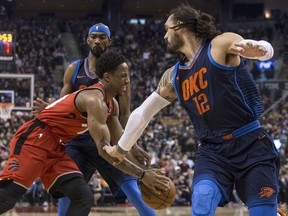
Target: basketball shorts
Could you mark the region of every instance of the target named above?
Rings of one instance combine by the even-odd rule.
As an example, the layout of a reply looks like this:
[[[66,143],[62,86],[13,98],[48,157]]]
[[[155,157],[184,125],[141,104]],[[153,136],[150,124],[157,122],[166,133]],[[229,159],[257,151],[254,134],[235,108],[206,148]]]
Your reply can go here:
[[[193,186],[201,180],[206,179],[214,181],[219,187],[222,193],[222,199],[219,205],[221,206],[230,201],[234,186],[239,197],[248,207],[265,204],[276,204],[277,202],[279,166],[279,160],[278,153],[271,137],[261,128],[259,128],[238,138],[222,142],[223,143],[202,143],[198,150],[196,158]]]
[[[13,180],[13,182],[27,189],[30,187],[35,180],[39,177],[47,190],[51,188],[59,177],[68,174],[82,175],[77,166],[67,154],[64,147],[48,128],[43,123],[36,119],[26,123],[20,127],[10,142],[10,156],[0,176],[0,180]]]

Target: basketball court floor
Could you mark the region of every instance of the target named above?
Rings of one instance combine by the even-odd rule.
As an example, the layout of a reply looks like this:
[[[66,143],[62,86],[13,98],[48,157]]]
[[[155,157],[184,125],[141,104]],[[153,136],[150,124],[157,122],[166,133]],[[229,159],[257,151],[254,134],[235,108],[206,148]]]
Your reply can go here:
[[[41,206],[36,206],[32,207],[27,203],[17,203],[15,207],[11,210],[4,214],[1,215],[6,216],[57,216],[57,208],[53,204]],[[93,207],[89,216],[138,216],[136,209],[128,203],[124,204],[116,204],[116,206],[103,206]],[[247,207],[241,204],[230,204],[230,203],[224,207],[218,207],[215,216],[249,216]],[[191,216],[191,209],[189,206],[181,207],[178,206],[176,207],[173,206],[162,210],[156,210],[157,216]],[[288,216],[288,210],[287,206],[283,204],[283,205],[279,206],[282,210],[286,209],[286,215]]]
[[[4,216],[57,216],[57,209],[54,207],[18,207],[4,214]],[[114,207],[108,206],[110,207],[94,207],[89,215],[90,216],[138,216],[136,210],[132,207]],[[226,207],[217,209],[216,216],[248,216],[247,208],[242,206],[238,207]],[[171,207],[166,209],[156,211],[158,216],[190,216],[190,207]]]

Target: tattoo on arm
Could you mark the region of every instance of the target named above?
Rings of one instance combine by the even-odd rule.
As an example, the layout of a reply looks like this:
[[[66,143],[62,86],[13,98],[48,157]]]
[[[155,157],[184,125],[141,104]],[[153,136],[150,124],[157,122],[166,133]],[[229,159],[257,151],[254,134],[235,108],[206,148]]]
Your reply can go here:
[[[143,174],[143,169],[138,166],[137,165],[132,163],[128,160],[125,158],[122,162],[115,166],[117,168],[123,172],[136,177],[140,179]],[[101,148],[100,146],[101,149],[98,149],[99,152],[102,157],[111,164],[115,163],[113,162],[118,162],[118,160],[114,158],[113,158],[106,153],[107,152],[103,150],[103,147],[106,145],[110,145],[108,141],[106,139],[102,139],[100,144]]]
[[[172,67],[165,71],[165,72],[162,76],[159,83],[157,88],[156,91],[157,93],[167,100],[171,102],[175,99],[174,94],[172,96],[169,94],[168,93],[163,95],[164,94],[160,94],[161,90],[169,85],[171,85],[167,88],[173,88],[173,75],[174,67]]]
[[[171,69],[166,70],[164,74],[162,76],[158,85],[157,91],[160,87],[160,89],[167,85],[168,83],[172,83],[173,77],[173,68],[169,68]]]

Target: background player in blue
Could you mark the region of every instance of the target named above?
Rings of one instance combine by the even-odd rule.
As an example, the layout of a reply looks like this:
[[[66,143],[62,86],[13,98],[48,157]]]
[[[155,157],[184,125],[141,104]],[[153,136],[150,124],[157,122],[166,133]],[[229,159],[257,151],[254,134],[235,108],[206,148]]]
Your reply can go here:
[[[108,184],[115,198],[122,199],[127,197],[130,202],[137,210],[141,216],[151,216],[156,215],[154,210],[147,206],[142,199],[140,191],[138,187],[138,181],[135,177],[125,174],[110,164],[99,155],[94,141],[89,132],[86,133],[75,138],[66,145],[66,150],[70,156],[76,163],[80,170],[83,174],[86,181],[89,182],[94,172],[97,170]],[[103,24],[99,23],[90,27],[88,34],[87,41],[90,50],[88,56],[84,59],[77,60],[69,65],[66,70],[63,79],[64,85],[61,91],[60,97],[61,97],[77,90],[85,88],[98,82],[98,78],[95,72],[95,65],[97,64],[97,60],[107,49],[111,45],[110,32],[109,28]],[[121,120],[122,124],[125,126],[130,114],[130,88],[127,88],[126,92],[127,93],[119,97],[119,101]],[[58,215],[64,216],[66,212],[70,202],[68,197],[64,197],[59,199]],[[150,164],[150,158],[148,154],[136,146],[134,153],[139,155],[138,159],[146,163],[148,167]],[[40,99],[39,99],[34,102],[42,104]],[[36,105],[34,108],[39,109]]]
[[[244,63],[242,57],[253,59],[266,60],[272,58],[274,52],[271,44],[265,41],[247,40],[237,34],[229,32],[221,34],[215,27],[213,17],[195,9],[188,5],[181,5],[172,11],[165,24],[166,33],[164,38],[170,53],[184,53],[184,58],[165,72],[160,81],[157,90],[146,99],[141,106],[134,110],[130,116],[124,132],[116,147],[103,147],[110,155],[122,160],[127,152],[137,140],[151,119],[157,112],[177,98],[189,115],[201,144],[198,149],[193,182],[192,208],[191,215],[196,216],[211,216],[215,214],[216,208],[229,202],[234,185],[240,198],[248,207],[251,216],[277,216],[278,168],[278,154],[271,138],[263,129],[258,120],[262,110],[261,100],[252,77]]]

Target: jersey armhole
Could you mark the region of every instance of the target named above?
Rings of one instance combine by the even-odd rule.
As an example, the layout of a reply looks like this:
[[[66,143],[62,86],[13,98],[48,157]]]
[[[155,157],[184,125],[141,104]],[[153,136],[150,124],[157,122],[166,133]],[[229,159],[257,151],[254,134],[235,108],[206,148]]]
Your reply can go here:
[[[79,71],[80,64],[80,60],[77,60],[77,64],[74,72],[72,82],[74,86],[75,81]]]

